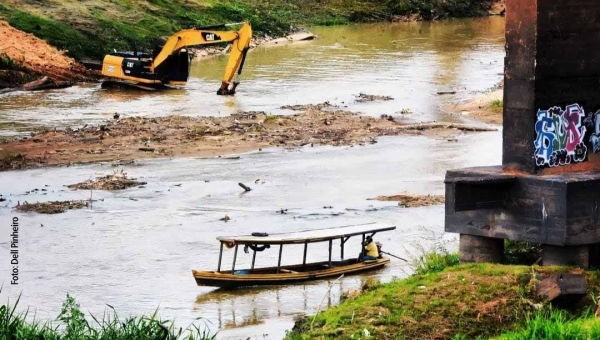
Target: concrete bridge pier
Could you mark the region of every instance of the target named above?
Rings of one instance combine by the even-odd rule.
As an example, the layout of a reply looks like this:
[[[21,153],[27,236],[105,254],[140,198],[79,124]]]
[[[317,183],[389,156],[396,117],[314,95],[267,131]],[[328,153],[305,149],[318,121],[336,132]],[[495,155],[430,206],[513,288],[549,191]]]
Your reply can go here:
[[[445,231],[460,234],[461,262],[502,262],[504,239],[525,241],[543,244],[543,265],[577,265],[585,268],[598,263],[598,245],[600,241],[600,0],[506,0],[506,45],[503,125],[503,163],[498,166],[451,170],[446,173],[446,208]]]

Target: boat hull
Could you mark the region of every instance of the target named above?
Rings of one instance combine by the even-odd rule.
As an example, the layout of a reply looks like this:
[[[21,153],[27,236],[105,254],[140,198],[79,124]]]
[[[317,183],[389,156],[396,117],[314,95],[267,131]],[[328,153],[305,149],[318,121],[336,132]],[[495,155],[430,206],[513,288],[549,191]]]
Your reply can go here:
[[[342,275],[350,275],[382,268],[390,262],[389,258],[382,258],[373,261],[357,262],[355,259],[338,262],[333,262],[331,267],[328,266],[328,262],[322,262],[303,265],[282,266],[277,274],[277,267],[254,269],[256,270],[236,270],[234,275],[231,271],[199,271],[193,270],[192,273],[198,286],[208,286],[232,289],[241,287],[291,284],[300,282],[338,277]]]

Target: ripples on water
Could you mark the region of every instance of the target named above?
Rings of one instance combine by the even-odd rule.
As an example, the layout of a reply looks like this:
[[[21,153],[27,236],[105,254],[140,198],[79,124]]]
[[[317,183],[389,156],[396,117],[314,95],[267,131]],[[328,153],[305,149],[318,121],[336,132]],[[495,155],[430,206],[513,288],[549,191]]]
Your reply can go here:
[[[276,149],[242,155],[240,159],[185,159],[142,161],[140,166],[125,166],[127,173],[148,182],[147,186],[119,192],[93,192],[94,208],[53,215],[18,214],[8,208],[18,202],[90,198],[90,192],[68,190],[65,186],[115,170],[106,164],[0,173],[0,192],[9,198],[8,206],[0,209],[0,220],[5,227],[14,215],[21,221],[21,286],[10,286],[4,281],[3,298],[23,295],[23,305],[35,308],[39,319],[54,319],[68,291],[80,301],[84,310],[102,314],[105,303],[115,306],[123,314],[151,313],[160,305],[162,317],[174,318],[181,327],[202,316],[224,338],[260,337],[268,333],[268,340],[281,338],[296,316],[314,312],[325,295],[324,307],[337,304],[341,293],[370,278],[386,281],[406,275],[410,268],[397,260],[380,272],[344,278],[327,293],[327,281],[296,285],[228,292],[196,287],[190,269],[215,269],[219,247],[214,237],[223,234],[293,231],[369,222],[396,224],[397,231],[376,235],[387,251],[406,257],[416,245],[431,246],[443,233],[443,206],[401,210],[394,202],[366,201],[371,197],[405,192],[442,194],[445,170],[467,166],[500,164],[500,132],[462,136],[456,143],[424,137],[409,136],[381,138],[378,144],[361,147],[310,147],[292,151]],[[218,58],[195,63],[190,84],[184,89],[158,94],[101,91],[96,84],[39,93],[19,93],[1,98],[0,119],[36,124],[64,126],[108,118],[116,111],[129,115],[225,115],[240,110],[264,110],[277,113],[279,105],[313,103],[328,100],[368,114],[393,113],[409,107],[420,120],[449,119],[437,110],[444,100],[464,99],[499,82],[503,55],[503,20],[498,18],[441,22],[350,26],[312,29],[321,39],[310,43],[255,50],[248,58],[245,80],[235,98],[214,96],[226,60]],[[392,102],[355,104],[352,97],[360,92],[396,97]],[[284,247],[283,263],[297,262],[302,256],[302,246]],[[327,259],[327,244],[310,245],[309,260]],[[266,266],[276,264],[277,251],[259,253],[257,263]],[[0,252],[7,252],[8,232],[0,232]],[[251,257],[239,252],[239,269],[250,264]],[[358,238],[346,245],[347,255],[360,248]],[[459,91],[456,97],[436,96],[436,92],[451,89]],[[255,189],[244,195],[236,183],[244,182]],[[0,262],[0,273],[9,272],[8,261]],[[47,192],[24,194],[35,188],[46,188]],[[231,252],[225,253],[224,264],[231,263]],[[227,223],[218,220],[226,214],[233,219]],[[290,210],[284,215],[275,212],[283,208]],[[13,127],[3,133],[14,133]]]
[[[348,105],[355,110],[377,115],[394,113],[406,108],[421,115],[423,119],[435,119],[440,101],[457,98],[436,96],[437,91],[457,90],[459,99],[496,85],[500,79],[504,50],[504,20],[500,18],[486,18],[474,20],[454,20],[435,23],[409,23],[357,25],[310,29],[320,38],[312,42],[291,44],[283,47],[260,48],[251,52],[248,57],[239,91],[235,97],[223,97],[214,95],[219,86],[227,58],[221,57],[194,62],[191,72],[192,76],[186,88],[157,93],[99,90],[99,84],[88,84],[67,89],[32,93],[15,93],[3,96],[0,105],[0,122],[24,122],[30,127],[20,127],[20,131],[31,129],[31,125],[60,126],[81,124],[108,119],[117,111],[123,116],[139,115],[156,116],[173,114],[195,116],[222,116],[237,112],[253,110],[281,113],[278,108],[284,105],[315,103],[326,101]],[[361,92],[393,96],[396,101],[384,103],[353,104],[353,96]],[[0,129],[1,134],[11,134],[14,127]]]

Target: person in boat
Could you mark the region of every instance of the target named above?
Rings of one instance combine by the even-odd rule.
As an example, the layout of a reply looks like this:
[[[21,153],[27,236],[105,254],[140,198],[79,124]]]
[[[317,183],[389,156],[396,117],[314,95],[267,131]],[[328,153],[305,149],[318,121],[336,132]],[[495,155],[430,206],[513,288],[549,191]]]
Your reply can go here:
[[[367,237],[364,243],[363,242],[364,251],[360,253],[359,257],[359,261],[361,262],[365,261],[376,260],[379,258],[379,252],[377,244],[374,242],[372,237],[371,236],[367,236]]]

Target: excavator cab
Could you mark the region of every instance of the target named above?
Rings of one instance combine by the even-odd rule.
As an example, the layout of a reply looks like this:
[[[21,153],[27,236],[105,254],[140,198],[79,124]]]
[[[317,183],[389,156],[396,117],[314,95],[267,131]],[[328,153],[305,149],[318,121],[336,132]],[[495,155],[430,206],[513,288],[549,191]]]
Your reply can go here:
[[[187,49],[181,49],[178,53],[170,55],[160,66],[154,70],[163,77],[163,82],[173,86],[178,86],[185,85],[188,79],[191,65],[191,56]]]
[[[102,74],[110,79],[103,82],[102,88],[113,85],[130,86],[146,90],[154,90],[167,86],[184,86],[188,80],[191,64],[191,57],[188,47],[198,45],[203,45],[227,42],[232,42],[230,55],[221,86],[216,93],[220,95],[234,95],[238,82],[233,80],[236,73],[241,74],[252,35],[251,27],[249,22],[241,23],[209,26],[196,29],[183,30],[170,37],[163,46],[156,49],[152,54],[141,52],[115,52],[105,56],[102,68]],[[242,25],[239,31],[216,31],[216,29],[232,26],[233,25]]]

